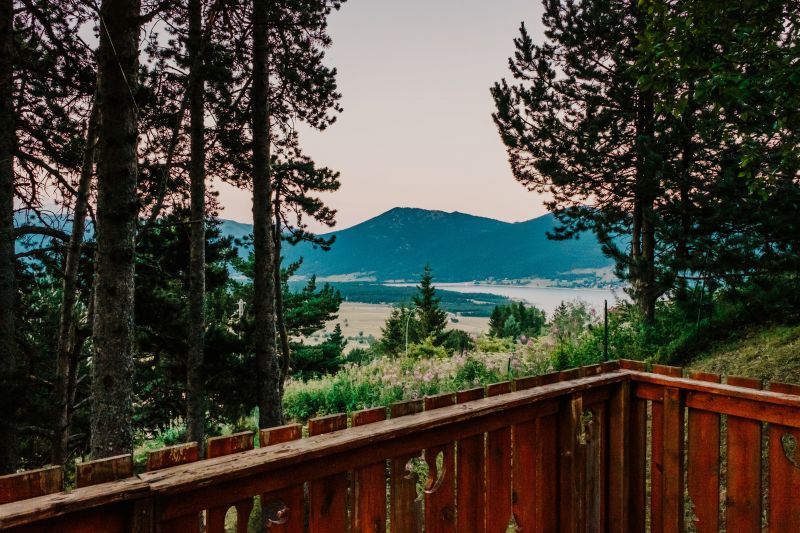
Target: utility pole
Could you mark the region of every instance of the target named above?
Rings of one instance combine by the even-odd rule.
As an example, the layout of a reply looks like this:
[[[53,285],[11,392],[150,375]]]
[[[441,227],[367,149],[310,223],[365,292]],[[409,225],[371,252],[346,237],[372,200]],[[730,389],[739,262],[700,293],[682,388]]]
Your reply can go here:
[[[604,299],[604,361],[608,361],[608,301]]]

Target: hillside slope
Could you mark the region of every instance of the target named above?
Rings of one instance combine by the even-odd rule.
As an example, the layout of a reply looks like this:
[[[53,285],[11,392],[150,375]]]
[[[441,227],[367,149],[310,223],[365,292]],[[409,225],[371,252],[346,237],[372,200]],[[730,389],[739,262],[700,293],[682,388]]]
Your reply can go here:
[[[773,382],[800,383],[800,326],[775,325],[750,330],[733,338],[715,343],[707,350],[699,354],[689,363],[688,368],[717,374],[752,377]]]
[[[609,267],[612,262],[603,255],[594,236],[587,233],[577,240],[553,241],[545,236],[557,223],[552,215],[546,215],[524,222],[512,223],[456,212],[450,213],[412,208],[396,208],[350,228],[328,234],[336,236],[336,242],[328,253],[305,244],[283,249],[287,260],[305,259],[299,274],[325,276],[349,276],[385,281],[417,280],[424,264],[430,263],[437,281],[450,282],[495,279],[553,278],[574,278],[573,270],[597,270]],[[224,221],[223,232],[240,235],[247,230],[247,225]]]

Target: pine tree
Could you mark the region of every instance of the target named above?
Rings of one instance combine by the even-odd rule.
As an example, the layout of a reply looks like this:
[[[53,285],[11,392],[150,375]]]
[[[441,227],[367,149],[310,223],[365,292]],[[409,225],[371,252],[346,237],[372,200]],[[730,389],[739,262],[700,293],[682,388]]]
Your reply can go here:
[[[138,66],[140,19],[140,0],[103,0],[100,11],[103,21],[98,54],[99,145],[98,152],[97,249],[93,335],[94,351],[92,370],[92,456],[98,458],[129,453],[132,447],[132,404],[135,234],[138,214],[137,181],[137,107],[135,101]]]
[[[407,346],[422,341],[420,334],[420,325],[416,314],[414,310],[405,306],[400,307],[394,307],[381,330],[382,334],[380,344],[383,350],[389,354],[398,355],[405,352]]]
[[[441,344],[444,340],[445,329],[447,324],[447,313],[440,306],[440,300],[436,295],[435,288],[432,283],[433,277],[430,266],[426,265],[421,276],[419,285],[417,285],[417,295],[412,299],[416,307],[416,313],[419,326],[419,334],[420,338],[424,339],[428,337],[432,337],[436,345]]]
[[[11,399],[15,397],[16,352],[14,330],[15,319],[14,312],[16,297],[15,279],[14,218],[14,154],[16,150],[16,116],[13,103],[13,71],[12,62],[14,43],[13,18],[13,0],[1,0],[0,5],[0,388],[3,392],[0,401],[0,475],[16,471],[17,445],[15,422],[12,417],[14,410],[10,404]]]
[[[492,88],[497,110],[493,116],[507,150],[514,177],[530,189],[553,197],[546,205],[561,224],[550,237],[560,239],[572,238],[587,230],[595,231],[606,253],[616,261],[619,273],[630,281],[632,295],[649,321],[654,319],[656,299],[670,287],[670,274],[660,262],[664,234],[658,225],[661,218],[658,211],[666,187],[661,178],[665,152],[658,135],[669,116],[656,113],[652,87],[638,84],[637,52],[648,14],[635,3],[612,3],[601,0],[589,0],[565,4],[555,0],[546,0],[543,20],[548,41],[536,45],[524,25],[515,43],[517,51],[508,64],[519,85],[511,85],[504,80]],[[627,251],[618,248],[620,242],[630,243]]]

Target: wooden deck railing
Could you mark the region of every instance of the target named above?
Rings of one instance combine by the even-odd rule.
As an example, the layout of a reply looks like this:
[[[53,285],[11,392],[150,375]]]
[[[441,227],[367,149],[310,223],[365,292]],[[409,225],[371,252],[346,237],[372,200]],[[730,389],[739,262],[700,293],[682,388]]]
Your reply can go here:
[[[208,440],[208,459],[198,462],[193,444],[154,452],[148,460],[149,472],[130,478],[129,457],[84,464],[77,472],[79,489],[51,494],[62,481],[58,469],[0,477],[0,528],[16,531],[224,531],[229,508],[236,508],[237,520],[228,518],[227,525],[245,531],[256,502],[263,508],[268,532],[365,532],[392,531],[461,532],[478,531],[503,532],[513,525],[521,531],[629,531],[678,532],[691,522],[695,531],[751,532],[766,526],[772,531],[800,531],[800,505],[794,500],[800,488],[800,457],[795,455],[800,428],[800,387],[776,384],[763,391],[757,381],[700,374],[683,377],[681,369],[656,366],[648,373],[641,363],[622,361],[510,382],[381,408],[311,420],[304,439],[299,424],[261,431],[261,447],[254,450],[252,433]]]

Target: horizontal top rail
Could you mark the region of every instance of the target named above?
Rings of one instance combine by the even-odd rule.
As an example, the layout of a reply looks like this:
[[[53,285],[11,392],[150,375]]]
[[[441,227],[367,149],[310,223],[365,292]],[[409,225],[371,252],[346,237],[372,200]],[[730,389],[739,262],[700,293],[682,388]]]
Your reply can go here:
[[[398,455],[427,446],[481,433],[540,415],[533,407],[540,404],[546,409],[548,401],[576,392],[627,380],[626,371],[614,370],[606,373],[559,382],[405,416],[260,448],[230,456],[225,456],[144,473],[133,478],[15,502],[0,506],[0,527],[10,527],[99,506],[157,495],[164,496],[185,493],[193,499],[199,496],[219,504],[234,501],[246,486],[256,494],[281,489],[299,476],[305,479],[321,478],[333,472],[366,465],[378,459]],[[177,500],[174,515],[179,515],[190,502]],[[264,476],[265,472],[292,471],[292,476]],[[236,485],[239,490],[223,490],[226,484]],[[173,515],[167,508],[165,516]]]
[[[717,375],[696,373],[684,378],[681,368],[653,365],[650,372],[642,362],[622,361],[519,379],[497,385],[406,402],[353,414],[352,427],[347,428],[347,418],[341,414],[310,420],[308,437],[302,438],[299,423],[261,431],[262,448],[252,449],[252,432],[210,440],[209,445],[216,445],[224,455],[174,466],[177,461],[164,463],[165,467],[125,479],[32,498],[0,505],[0,528],[35,525],[54,518],[63,521],[88,510],[99,516],[108,510],[124,508],[151,521],[180,520],[202,509],[223,509],[253,495],[276,494],[296,486],[299,480],[310,482],[383,462],[417,454],[421,450],[453,445],[455,441],[514,427],[558,414],[554,421],[575,410],[594,410],[599,417],[613,404],[616,409],[628,409],[628,389],[632,399],[651,400],[666,424],[681,428],[682,408],[776,424],[780,427],[800,428],[800,395],[791,394],[800,388],[775,384],[773,390],[761,390],[761,381],[730,378],[726,383]],[[559,439],[581,436],[584,430],[566,426]],[[642,422],[625,416],[621,419],[641,433]],[[659,440],[672,435],[658,431]],[[559,469],[568,467],[562,456]],[[580,413],[572,413],[582,423]],[[598,438],[606,438],[602,428]]]

